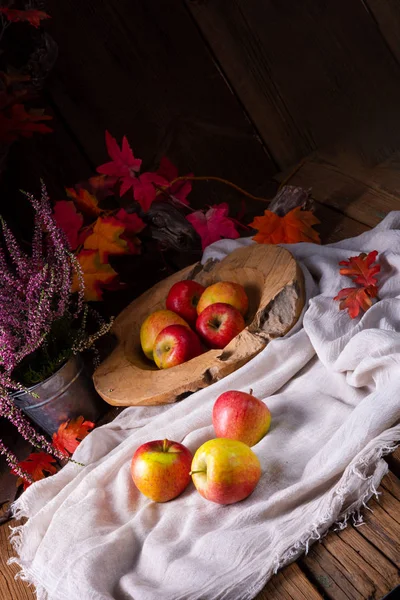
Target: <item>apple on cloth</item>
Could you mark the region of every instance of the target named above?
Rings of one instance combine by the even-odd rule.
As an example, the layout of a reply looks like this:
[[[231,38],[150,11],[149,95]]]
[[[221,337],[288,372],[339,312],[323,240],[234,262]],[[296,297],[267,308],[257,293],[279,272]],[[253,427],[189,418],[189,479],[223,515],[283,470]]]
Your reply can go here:
[[[248,310],[248,298],[243,286],[237,283],[225,281],[219,281],[207,287],[201,296],[197,306],[197,312],[199,315],[209,306],[213,304],[220,303],[229,304],[235,308],[245,317]]]
[[[266,434],[270,428],[271,420],[271,414],[267,406],[264,402],[253,396],[252,389],[249,393],[233,390],[225,392],[218,397],[213,407],[212,418],[214,429],[218,438],[228,438],[234,440],[238,440],[250,446],[257,444]]]
[[[206,307],[199,315],[196,322],[196,330],[207,345],[211,348],[218,349],[222,349],[245,328],[245,322],[241,312],[229,304],[225,303],[215,303]]]
[[[174,312],[184,319],[188,323],[194,326],[197,318],[197,306],[200,298],[206,288],[194,280],[184,280],[175,283],[171,288],[166,299],[166,308],[169,310]]]
[[[153,355],[154,344],[159,333],[169,325],[182,325],[189,328],[189,325],[177,314],[169,310],[158,310],[149,315],[142,324],[140,331],[140,340],[143,351],[149,360],[154,360]]]
[[[163,369],[169,368],[183,363],[203,353],[203,347],[197,335],[185,325],[171,325],[162,330],[158,335],[154,343],[153,356],[155,362],[158,368]]]
[[[136,450],[131,462],[131,473],[133,481],[140,492],[155,502],[166,502],[175,498],[183,492],[191,480],[190,471],[192,460],[192,455],[188,449],[180,443],[165,439],[152,441],[143,444]]]
[[[194,485],[200,494],[206,499],[218,504],[228,505],[238,502],[248,497],[254,490],[261,476],[261,468],[259,460],[253,451],[245,444],[236,440],[217,438],[205,442],[196,452],[193,458],[191,472]]]

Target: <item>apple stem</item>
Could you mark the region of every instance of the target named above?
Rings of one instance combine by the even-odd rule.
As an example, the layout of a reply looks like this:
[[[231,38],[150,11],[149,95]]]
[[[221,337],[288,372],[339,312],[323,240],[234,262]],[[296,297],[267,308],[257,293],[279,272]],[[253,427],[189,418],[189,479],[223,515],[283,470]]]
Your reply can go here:
[[[253,395],[253,389],[250,389],[249,394],[252,395]]]
[[[167,452],[169,447],[169,443],[168,439],[164,439],[163,442],[163,452]]]
[[[205,471],[203,470],[199,470],[195,471],[190,471],[189,475],[191,475],[199,473],[205,473]]]

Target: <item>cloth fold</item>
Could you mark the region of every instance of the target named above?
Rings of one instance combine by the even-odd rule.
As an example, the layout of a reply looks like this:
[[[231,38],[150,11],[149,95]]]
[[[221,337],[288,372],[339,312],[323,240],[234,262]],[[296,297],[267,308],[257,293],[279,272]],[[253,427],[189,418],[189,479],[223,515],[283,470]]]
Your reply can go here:
[[[274,571],[298,557],[314,541],[323,536],[334,523],[343,528],[351,515],[359,523],[362,508],[376,490],[388,467],[382,457],[393,449],[400,438],[400,230],[400,212],[391,213],[374,229],[359,236],[328,246],[301,244],[286,246],[301,264],[306,279],[307,303],[301,319],[287,336],[273,341],[257,356],[233,374],[175,404],[161,407],[131,407],[109,424],[93,431],[81,444],[73,457],[87,466],[83,467],[70,463],[56,475],[32,485],[15,504],[15,515],[29,517],[26,524],[14,529],[12,539],[23,578],[35,585],[40,600],[250,600],[261,590]],[[157,505],[139,494],[130,478],[130,462],[135,449],[147,440],[167,438],[184,443],[193,453],[204,442],[214,437],[210,414],[216,397],[228,389],[249,390],[267,403],[273,416],[270,432],[253,448],[260,460],[263,474],[257,488],[248,499],[230,506],[219,506],[203,499],[191,485],[177,500]],[[358,253],[378,250],[382,268],[379,278],[379,301],[361,317],[352,321],[333,298],[341,288],[349,286],[349,279],[339,275],[338,262]],[[222,258],[239,246],[251,244],[250,239],[220,241],[207,248],[203,258]]]

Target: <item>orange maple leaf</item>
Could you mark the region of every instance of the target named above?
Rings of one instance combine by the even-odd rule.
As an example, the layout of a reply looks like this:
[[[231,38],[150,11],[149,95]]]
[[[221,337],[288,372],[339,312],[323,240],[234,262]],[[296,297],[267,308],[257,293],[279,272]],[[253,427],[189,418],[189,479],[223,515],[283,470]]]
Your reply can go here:
[[[340,301],[339,309],[343,310],[347,309],[350,317],[353,319],[359,315],[360,310],[366,311],[372,306],[372,299],[377,296],[378,290],[376,286],[368,286],[359,288],[351,287],[342,289],[334,299],[335,300]]]
[[[54,467],[55,460],[52,456],[44,452],[38,452],[36,453],[31,453],[25,460],[18,463],[19,467],[26,473],[32,477],[33,481],[37,481],[43,479],[45,476],[45,472],[51,475],[57,472],[55,465]],[[19,477],[17,481],[17,485],[23,484],[23,489],[26,490],[31,484],[30,482]],[[13,471],[14,474],[17,474]]]
[[[72,199],[76,206],[85,214],[92,216],[98,216],[102,211],[98,206],[98,199],[92,194],[84,188],[79,188],[77,191],[73,188],[66,188],[66,192],[68,196]]]
[[[25,21],[30,23],[33,26],[37,28],[40,26],[40,21],[46,19],[50,18],[50,15],[43,11],[32,9],[23,10],[11,9],[7,7],[0,8],[0,13],[6,17],[8,21],[13,22],[21,22]]]
[[[102,264],[99,253],[95,250],[87,250],[83,249],[76,257],[82,269],[85,286],[85,292],[84,296],[86,301],[97,301],[102,300],[103,287],[108,286],[115,280],[118,274],[109,263]],[[78,291],[79,283],[76,274],[73,279],[72,292]]]
[[[259,243],[270,244],[308,242],[320,244],[320,238],[318,233],[312,227],[320,222],[311,211],[302,210],[298,206],[282,217],[266,209],[263,216],[255,217],[250,226],[259,232],[252,238]]]
[[[346,261],[339,262],[339,265],[345,268],[340,269],[340,274],[350,277],[356,283],[366,287],[371,286],[376,286],[377,282],[376,275],[380,270],[380,265],[376,265],[372,266],[376,260],[378,253],[377,251],[373,251],[367,254],[363,252],[357,256],[351,257]]]
[[[84,246],[85,249],[97,250],[99,252],[101,261],[106,264],[109,254],[129,254],[130,250],[129,246],[126,240],[125,240],[120,237],[125,231],[125,225],[111,215],[110,217],[99,217],[96,222],[93,228],[93,233],[85,239]]]
[[[60,425],[57,432],[53,434],[53,443],[54,447],[65,454],[72,455],[80,443],[90,432],[95,427],[95,423],[85,420],[83,416],[80,416],[75,419],[68,420]]]

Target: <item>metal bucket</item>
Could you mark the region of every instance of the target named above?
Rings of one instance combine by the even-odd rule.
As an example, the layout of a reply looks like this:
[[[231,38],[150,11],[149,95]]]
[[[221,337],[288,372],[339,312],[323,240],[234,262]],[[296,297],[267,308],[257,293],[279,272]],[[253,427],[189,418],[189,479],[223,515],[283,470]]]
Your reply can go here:
[[[24,411],[26,415],[46,432],[51,435],[58,430],[59,425],[69,419],[75,418],[81,415],[87,420],[96,422],[107,410],[108,406],[95,391],[91,378],[86,372],[82,358],[78,355],[70,359],[55,373],[44,381],[30,388],[38,397],[33,396],[25,392],[18,392],[13,395],[14,403]]]

